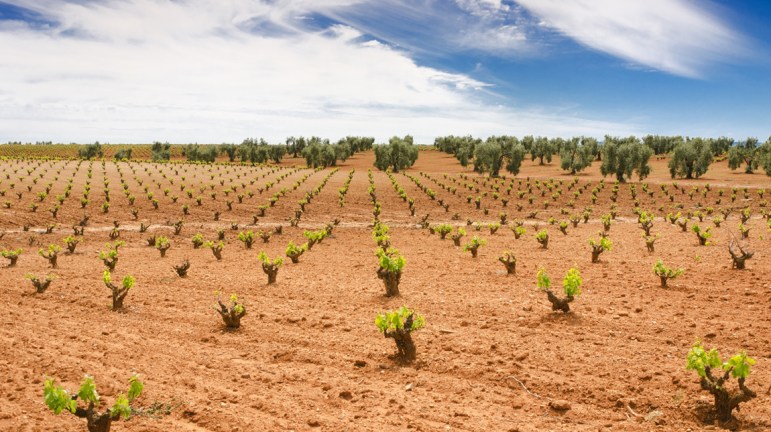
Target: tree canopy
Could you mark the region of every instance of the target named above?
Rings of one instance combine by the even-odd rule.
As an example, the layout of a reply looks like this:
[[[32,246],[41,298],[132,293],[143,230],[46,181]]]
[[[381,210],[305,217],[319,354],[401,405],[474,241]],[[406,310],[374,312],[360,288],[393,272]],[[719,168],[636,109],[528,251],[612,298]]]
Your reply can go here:
[[[729,169],[735,170],[745,163],[745,173],[752,174],[759,164],[761,153],[757,138],[753,137],[749,137],[744,141],[739,143],[731,147],[728,152],[728,159]]]
[[[637,173],[640,180],[648,176],[651,171],[649,164],[649,159],[653,154],[653,150],[648,146],[642,143],[634,136],[623,138],[605,136],[605,141],[602,153],[602,163],[600,169],[602,175],[605,176],[611,174],[615,175],[618,181],[623,182],[632,177],[633,173]]]
[[[706,173],[713,159],[713,155],[712,148],[709,141],[701,138],[695,138],[684,141],[680,141],[674,146],[669,164],[670,173],[672,178],[679,177],[684,177],[687,179],[697,178]]]
[[[597,145],[597,140],[593,138],[582,137],[577,139],[577,137],[566,141],[562,144],[560,152],[560,164],[562,169],[568,171],[572,174],[579,172],[590,166],[595,156]]]
[[[507,171],[514,175],[518,175],[525,154],[525,150],[516,137],[510,136],[491,136],[485,142],[475,146],[474,159],[474,171],[481,173],[488,173],[493,177],[497,177],[504,164]]]
[[[408,135],[403,138],[394,136],[390,139],[388,144],[374,146],[375,157],[375,161],[374,165],[380,170],[386,170],[391,167],[394,173],[404,169],[413,165],[418,157],[418,149],[413,144],[413,140],[412,136]]]

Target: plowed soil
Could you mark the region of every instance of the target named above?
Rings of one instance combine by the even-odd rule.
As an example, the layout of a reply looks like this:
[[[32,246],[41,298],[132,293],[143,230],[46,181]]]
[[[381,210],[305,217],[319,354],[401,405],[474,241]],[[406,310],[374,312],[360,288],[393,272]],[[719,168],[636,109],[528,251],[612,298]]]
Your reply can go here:
[[[398,298],[385,298],[383,282],[377,278],[368,172],[374,158],[370,152],[354,156],[337,168],[317,171],[299,167],[300,159],[287,159],[280,168],[240,166],[60,161],[0,160],[0,205],[0,225],[3,249],[24,248],[16,267],[0,268],[0,399],[0,431],[86,431],[85,422],[66,412],[56,417],[43,403],[43,382],[47,376],[75,391],[85,373],[94,377],[105,408],[126,388],[129,376],[138,372],[145,384],[140,415],[113,424],[113,431],[373,431],[377,430],[544,431],[680,431],[712,429],[710,395],[699,388],[697,374],[685,369],[685,356],[697,338],[727,357],[743,349],[757,362],[747,383],[759,396],[743,405],[729,428],[752,431],[771,431],[771,236],[760,210],[768,209],[757,190],[771,187],[768,176],[729,172],[724,162],[716,163],[703,179],[677,182],[685,192],[675,191],[663,160],[654,161],[648,196],[639,182],[619,185],[616,219],[609,232],[614,246],[592,265],[587,240],[601,232],[600,216],[610,211],[613,179],[607,178],[595,204],[589,201],[592,189],[601,185],[597,164],[578,176],[578,187],[592,183],[577,199],[568,187],[573,178],[559,170],[558,160],[544,167],[527,160],[519,176],[500,180],[500,199],[493,199],[495,181],[482,178],[444,154],[423,150],[416,165],[405,173],[431,189],[450,207],[445,211],[402,172],[392,177],[416,203],[413,217],[384,172],[373,172],[382,221],[391,227],[391,243],[407,258]],[[394,360],[395,344],[376,330],[374,315],[406,304],[425,316],[426,327],[413,335],[419,353],[413,365]],[[114,220],[119,223],[120,255],[112,280],[131,274],[137,279],[121,312],[112,312],[98,252],[105,249]],[[338,218],[333,234],[301,257],[299,264],[284,263],[275,285],[269,285],[256,257],[261,250],[271,257],[283,256],[287,242],[304,243],[303,230],[322,228]],[[535,287],[536,271],[544,266],[559,291],[563,274],[573,265],[581,271],[584,287],[567,314],[552,312],[545,294]],[[476,258],[417,224],[426,213],[431,224],[449,223],[462,227],[488,241]],[[749,246],[754,252],[745,270],[733,270],[727,246],[738,235],[739,209],[751,207]],[[239,331],[226,331],[214,308],[215,292],[237,293],[248,309]],[[75,254],[60,253],[56,270],[37,251],[68,236],[86,211],[91,217]],[[633,209],[630,185],[636,186],[640,208],[655,211],[655,253],[647,252]],[[667,212],[695,210],[697,203],[715,210],[700,223],[694,215],[686,232],[663,219]],[[725,208],[735,208],[706,246],[699,246],[690,225],[712,226],[712,218]],[[284,232],[247,250],[236,236],[242,230],[273,230],[281,224]],[[197,232],[212,240],[224,229],[223,259],[218,262],[207,248],[193,249],[190,238]],[[662,289],[651,267],[659,259],[686,272]],[[591,218],[563,234],[547,219],[568,220],[560,208],[579,215],[592,206]],[[295,228],[287,223],[304,195],[330,176]],[[166,235],[173,245],[164,258],[145,241],[149,235]],[[27,273],[57,277],[45,293],[35,294]],[[258,206],[286,186],[288,192],[253,225]],[[497,258],[506,249],[517,255],[516,275],[507,275]],[[71,177],[74,183],[55,220],[49,212]],[[338,191],[355,168],[344,208],[339,205]],[[541,249],[533,235],[545,227],[551,236],[548,249]],[[487,227],[506,211],[509,223],[492,235]],[[179,278],[171,267],[189,259],[189,277]],[[91,166],[91,190],[85,210],[79,205]],[[523,220],[527,233],[515,241],[512,220]],[[50,182],[52,188],[33,213],[29,207]],[[122,191],[120,171],[136,201],[132,207]],[[111,200],[108,214],[101,211],[106,179]],[[185,219],[181,233],[175,236],[169,223]],[[144,190],[145,185],[159,203],[156,211]],[[660,183],[676,196],[673,202],[661,192]],[[466,198],[481,196],[480,210]],[[528,177],[535,201],[529,205]],[[56,223],[51,234],[43,232],[48,223]],[[700,194],[707,182],[711,187],[705,198]],[[260,193],[269,180],[277,183]],[[730,187],[738,187],[734,203]],[[691,199],[686,192],[700,187]],[[139,209],[136,221],[129,209]],[[140,222],[150,226],[140,234]],[[192,189],[192,198],[179,189]]]

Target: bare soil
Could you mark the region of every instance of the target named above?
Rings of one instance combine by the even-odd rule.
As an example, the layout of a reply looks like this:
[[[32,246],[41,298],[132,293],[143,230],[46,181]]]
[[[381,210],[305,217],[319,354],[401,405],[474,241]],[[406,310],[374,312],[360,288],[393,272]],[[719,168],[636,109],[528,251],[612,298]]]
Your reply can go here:
[[[372,153],[359,154],[342,164],[307,208],[298,228],[288,226],[300,199],[333,170],[291,169],[300,159],[285,159],[281,168],[241,166],[94,162],[0,160],[0,224],[2,248],[24,248],[16,267],[0,268],[0,377],[0,431],[85,431],[85,421],[65,413],[57,417],[43,404],[43,381],[49,376],[75,391],[84,374],[94,375],[102,400],[111,404],[133,373],[139,373],[147,386],[137,404],[147,411],[154,402],[174,405],[169,415],[139,415],[113,424],[114,431],[368,431],[373,430],[552,431],[678,431],[710,429],[710,396],[700,389],[696,373],[685,370],[685,356],[697,338],[727,357],[743,349],[757,362],[747,383],[759,396],[742,406],[730,428],[751,431],[771,431],[771,239],[756,190],[771,187],[768,176],[730,172],[721,161],[701,180],[676,182],[686,187],[713,185],[706,198],[677,191],[674,203],[662,194],[659,183],[673,190],[664,161],[654,161],[649,198],[638,183],[619,185],[618,216],[609,233],[614,246],[593,265],[588,240],[602,230],[599,217],[610,210],[611,177],[593,205],[590,190],[599,185],[598,163],[577,177],[592,184],[578,199],[566,188],[573,178],[559,170],[558,161],[544,167],[526,160],[519,176],[506,179],[500,195],[511,199],[507,207],[492,197],[494,181],[479,177],[445,154],[425,150],[409,173],[450,205],[447,213],[402,172],[393,176],[418,208],[413,218],[384,172],[374,172],[378,200],[383,204],[381,219],[391,227],[391,242],[407,259],[397,298],[388,298],[377,275],[367,168],[372,167]],[[710,246],[699,246],[695,234],[663,220],[666,212],[694,210],[696,203],[715,208],[752,208],[749,243],[755,254],[744,270],[732,270],[727,246],[739,223],[737,210],[714,233]],[[406,305],[426,316],[426,328],[413,334],[418,360],[405,366],[391,358],[397,347],[373,325],[376,313]],[[425,213],[431,224],[493,223],[504,210],[510,220],[525,220],[526,234],[516,241],[508,224],[492,236],[485,226],[467,231],[488,240],[476,258],[416,225]],[[115,220],[119,221],[121,246],[113,283],[129,273],[137,279],[122,312],[110,312],[110,293],[102,282],[103,265],[99,257]],[[292,264],[287,260],[270,287],[256,255],[282,256],[289,240],[303,244],[303,230],[322,228],[337,217],[341,222],[332,235]],[[585,285],[568,313],[552,312],[546,294],[535,289],[537,268],[546,267],[560,295],[562,277],[571,265],[579,268]],[[60,254],[56,270],[36,250],[61,241],[84,215],[80,205],[89,165],[92,170],[88,225],[74,255]],[[238,294],[248,310],[237,331],[227,331],[215,309],[215,291]],[[655,212],[656,251],[648,254],[633,212],[630,184],[636,185],[641,208]],[[527,188],[527,178],[562,182],[563,193],[547,208],[536,186],[533,205],[516,193]],[[592,218],[563,234],[547,219],[568,220],[560,211],[572,199],[576,215],[591,205]],[[208,248],[193,249],[190,239],[196,232],[215,240],[218,229],[225,229],[224,257],[218,262]],[[274,229],[280,223],[284,232],[247,250],[237,238],[238,231]],[[686,272],[663,289],[651,269],[658,258]],[[26,273],[57,275],[45,294],[35,294]],[[289,190],[254,226],[252,214],[283,186]],[[144,240],[151,234],[168,236],[172,245],[164,258]],[[54,221],[48,211],[74,174],[73,188]],[[516,275],[508,275],[497,258],[507,249],[518,257]],[[117,166],[135,197],[139,220],[133,220]],[[338,191],[352,169],[356,170],[343,208],[338,203]],[[533,237],[538,228],[546,228],[551,236],[548,249],[542,249]],[[190,206],[180,236],[168,225],[182,218],[182,204]],[[51,190],[33,214],[28,207],[49,182]],[[751,197],[730,202],[731,187],[746,187]],[[109,180],[110,212],[102,213],[104,180]],[[172,267],[189,259],[188,277],[179,279]],[[260,194],[256,189],[286,173],[287,177]],[[486,193],[480,210],[466,200]],[[144,193],[144,185],[160,203],[157,211]],[[191,199],[180,190],[180,183],[195,189]],[[480,191],[462,189],[475,178]],[[49,222],[58,224],[51,235],[43,232]],[[140,221],[151,225],[147,233],[139,233]],[[236,194],[255,192],[238,204]],[[291,187],[305,175],[310,175],[295,191]],[[239,188],[226,197],[223,190],[234,185]],[[510,197],[504,190],[514,180]],[[537,219],[524,219],[538,209]],[[711,226],[711,215],[700,225]]]

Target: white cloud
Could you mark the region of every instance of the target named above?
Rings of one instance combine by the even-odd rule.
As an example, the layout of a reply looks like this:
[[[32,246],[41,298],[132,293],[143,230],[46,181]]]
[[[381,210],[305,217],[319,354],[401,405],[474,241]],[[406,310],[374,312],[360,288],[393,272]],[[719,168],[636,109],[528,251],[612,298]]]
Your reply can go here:
[[[707,4],[681,0],[515,0],[520,4],[542,19],[542,24],[555,29],[589,47],[627,60],[633,63],[687,77],[700,77],[704,75],[704,69],[714,63],[736,58],[745,53],[744,40],[709,10]]]
[[[434,136],[448,134],[504,134],[591,135],[635,133],[629,125],[594,121],[572,112],[551,112],[490,104],[490,97],[502,103],[504,99],[490,94],[491,86],[469,76],[419,65],[405,52],[366,38],[367,30],[339,23],[310,31],[302,21],[309,15],[357,6],[362,2],[338,0],[256,2],[233,0],[193,0],[185,2],[132,0],[73,3],[49,0],[15,0],[15,4],[37,11],[54,24],[41,28],[17,24],[0,27],[0,140],[144,142],[166,140],[173,142],[238,142],[249,135],[278,141],[289,135],[322,135],[333,139],[348,134],[374,135],[381,141],[392,135],[413,134],[420,142],[431,142]]]

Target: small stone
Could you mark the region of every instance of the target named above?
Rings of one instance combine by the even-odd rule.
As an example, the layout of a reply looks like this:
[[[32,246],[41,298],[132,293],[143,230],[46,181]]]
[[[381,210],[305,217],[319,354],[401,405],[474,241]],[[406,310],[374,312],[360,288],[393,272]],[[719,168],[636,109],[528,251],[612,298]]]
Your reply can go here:
[[[554,400],[549,403],[550,407],[555,410],[560,411],[566,411],[571,409],[571,406],[569,402],[565,400]]]
[[[366,366],[367,364],[365,361],[361,360],[357,360],[354,362],[354,366],[357,367],[361,368]]]
[[[310,420],[308,420],[307,425],[311,427],[318,427],[320,426],[320,422],[318,420],[312,419]]]
[[[411,391],[413,388],[413,384],[411,383],[407,383],[409,384],[405,385],[405,391]]]
[[[347,391],[342,391],[339,393],[339,397],[345,400],[349,400],[350,401],[353,397],[352,393],[351,392],[346,390]]]

